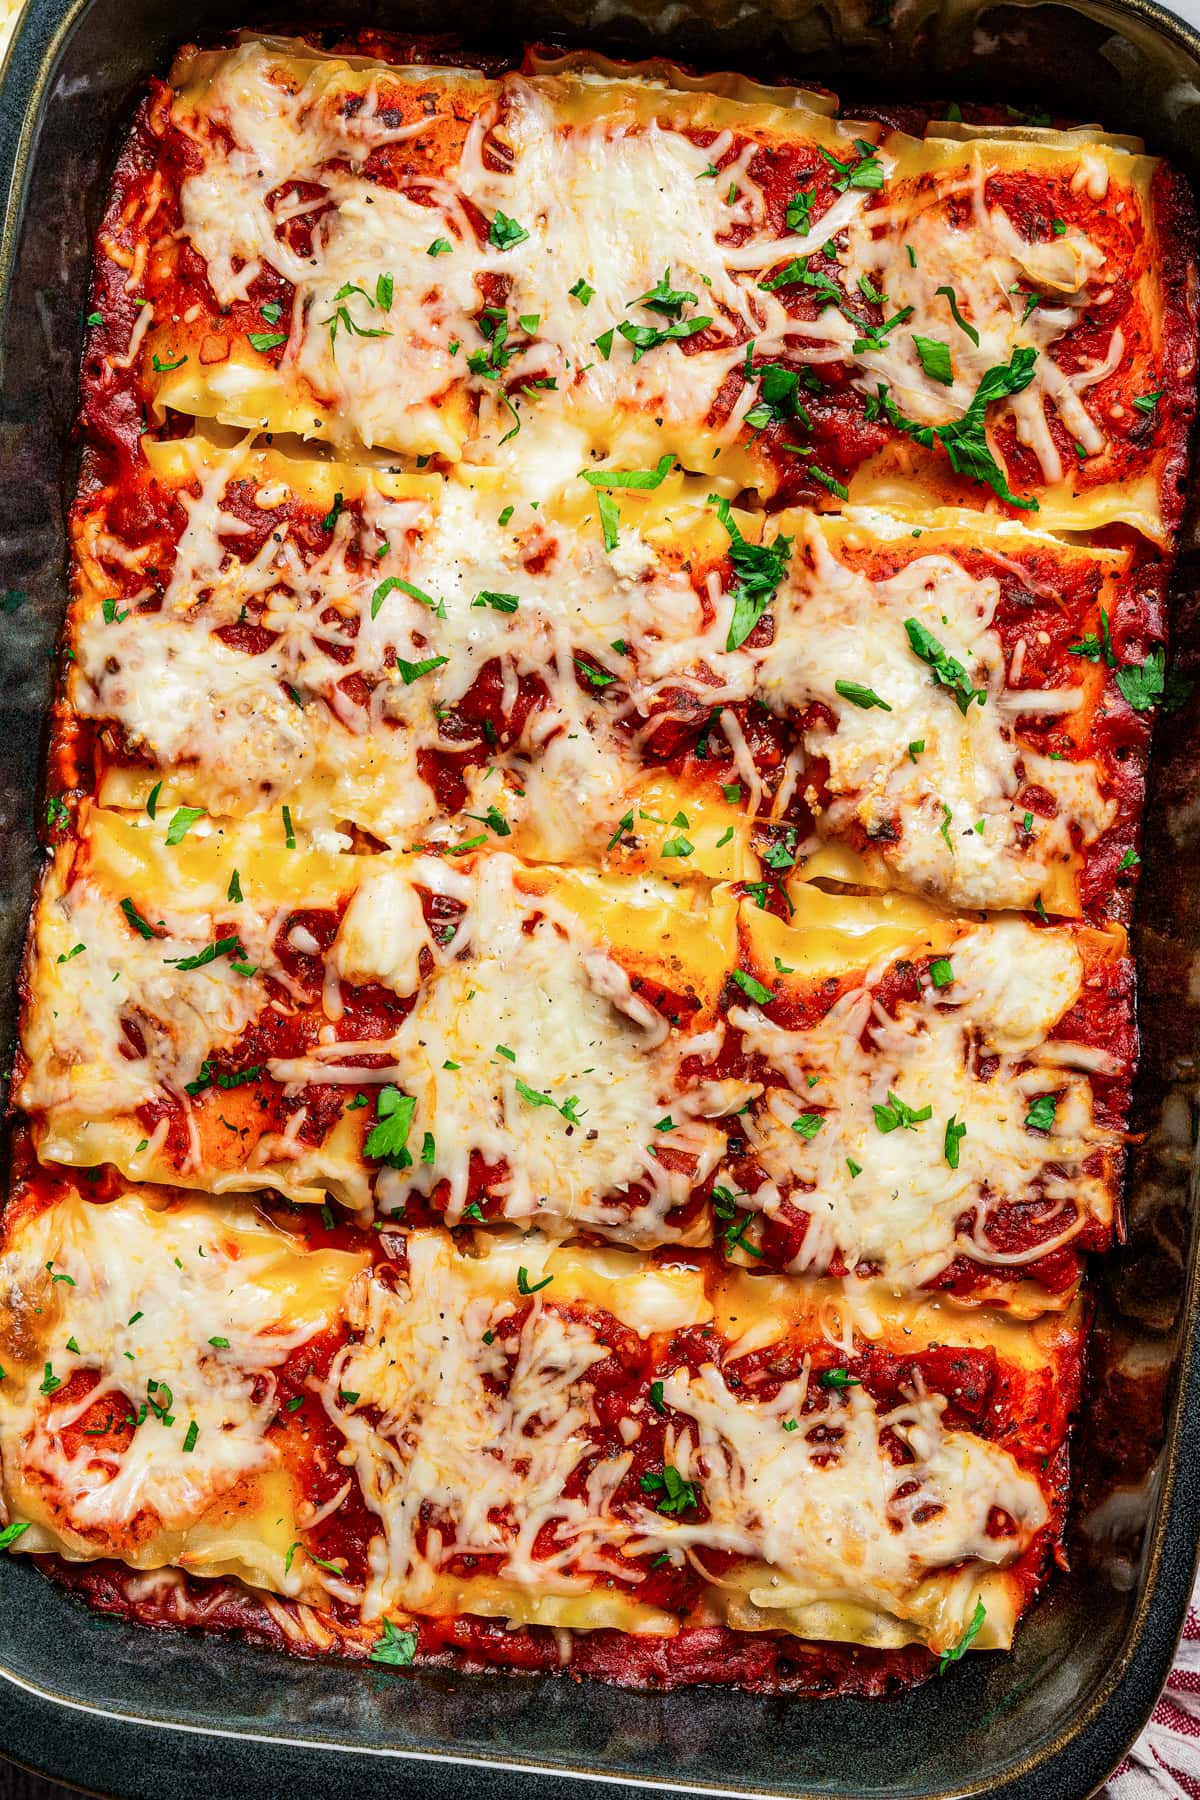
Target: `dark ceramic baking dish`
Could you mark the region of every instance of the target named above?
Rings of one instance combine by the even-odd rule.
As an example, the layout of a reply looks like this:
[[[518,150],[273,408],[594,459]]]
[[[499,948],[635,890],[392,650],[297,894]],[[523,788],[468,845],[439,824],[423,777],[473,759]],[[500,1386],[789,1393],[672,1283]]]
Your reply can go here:
[[[662,1695],[537,1678],[377,1672],[345,1664],[297,1661],[234,1643],[115,1624],[84,1610],[22,1559],[0,1558],[0,1751],[49,1775],[131,1800],[300,1793],[356,1797],[368,1783],[469,1800],[534,1775],[543,1791],[581,1782],[732,1796],[992,1796],[997,1800],[1084,1800],[1140,1730],[1169,1667],[1191,1587],[1200,1527],[1200,1237],[1190,1201],[1198,1052],[1200,944],[1200,709],[1189,702],[1159,730],[1139,917],[1144,1051],[1125,1248],[1102,1270],[1091,1409],[1081,1428],[1082,1493],[1069,1577],[1058,1577],[1022,1629],[1013,1655],[968,1658],[948,1676],[891,1703],[779,1701],[716,1686]],[[0,590],[0,1032],[11,1042],[13,981],[35,868],[44,724],[65,591],[64,517],[74,475],[71,426],[91,242],[117,143],[139,88],[183,40],[236,26],[382,25],[424,32],[454,30],[481,49],[546,35],[634,56],[664,50],[703,66],[828,82],[855,102],[954,94],[1071,114],[1143,136],[1200,182],[1200,35],[1147,0],[1090,0],[1077,6],[991,7],[978,0],[895,0],[890,23],[856,0],[708,0],[640,6],[637,0],[535,0],[477,13],[473,0],[357,0],[333,10],[296,0],[277,15],[248,0],[29,0],[0,79],[0,171],[11,171],[0,240]],[[1186,548],[1176,580],[1175,663],[1200,665],[1200,566]]]

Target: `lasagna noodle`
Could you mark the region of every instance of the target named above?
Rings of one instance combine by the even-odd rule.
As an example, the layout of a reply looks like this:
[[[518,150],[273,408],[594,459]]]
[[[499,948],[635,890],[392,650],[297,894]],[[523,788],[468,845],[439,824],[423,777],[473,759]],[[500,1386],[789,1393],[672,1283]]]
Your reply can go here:
[[[305,1516],[305,1490],[279,1453],[276,1421],[279,1374],[292,1353],[330,1327],[343,1311],[346,1289],[367,1259],[361,1254],[326,1249],[302,1255],[290,1239],[238,1204],[217,1211],[194,1201],[165,1206],[154,1197],[127,1192],[108,1205],[91,1204],[76,1196],[13,1210],[0,1263],[0,1326],[5,1372],[0,1399],[0,1448],[9,1514],[28,1524],[21,1550],[56,1550],[71,1559],[117,1557],[135,1569],[153,1569],[169,1563],[204,1574],[235,1574],[255,1585],[299,1595],[304,1575],[289,1554]]]
[[[924,893],[956,907],[1029,907],[1077,917],[1084,864],[1099,841],[1130,829],[1138,782],[1091,733],[1095,711],[1129,715],[1111,667],[1081,650],[1111,618],[1132,617],[1130,553],[1062,545],[1044,534],[949,513],[933,528],[878,511],[853,509],[841,518],[786,511],[765,530],[760,516],[715,506],[705,487],[674,473],[650,489],[613,489],[612,543],[598,512],[604,493],[578,478],[534,507],[490,470],[445,480],[286,458],[272,449],[218,446],[203,437],[147,445],[161,525],[132,552],[113,540],[107,498],[79,510],[69,698],[75,717],[119,724],[132,761],[106,765],[100,792],[107,804],[189,803],[235,818],[288,801],[293,819],[333,846],[357,826],[394,845],[458,843],[482,830],[526,858],[750,880],[779,829],[801,868],[822,843],[854,854],[866,882]],[[740,579],[727,554],[764,539],[780,552],[768,631],[736,628]],[[764,742],[753,711],[761,702],[778,726]]]
[[[1006,1645],[1057,1505],[1063,1430],[1078,1371],[1078,1317],[1021,1329],[985,1312],[949,1323],[938,1307],[879,1294],[847,1315],[836,1283],[808,1286],[694,1265],[653,1267],[624,1251],[581,1252],[529,1237],[472,1254],[439,1231],[385,1239],[379,1275],[359,1255],[308,1249],[258,1218],[130,1191],[102,1206],[72,1196],[10,1222],[0,1270],[4,1471],[11,1506],[28,1526],[16,1547],[88,1559],[117,1550],[135,1567],[241,1574],[270,1591],[317,1606],[356,1602],[367,1623],[465,1612],[582,1630],[604,1627],[661,1635],[708,1622],[888,1647],[914,1641],[949,1649],[984,1601],[984,1647]],[[300,1380],[304,1407],[322,1410],[371,1521],[365,1564],[312,1504],[303,1435],[286,1428],[276,1388],[282,1367],[315,1369]],[[1007,1393],[1005,1429],[988,1419],[987,1393]],[[672,1580],[684,1616],[649,1597]],[[602,1369],[621,1410],[595,1404]],[[727,1573],[710,1582],[704,1557],[716,1551]],[[322,1332],[334,1353],[308,1353]]]
[[[1126,1061],[1073,1025],[1086,991],[1120,977],[1122,933],[1039,929],[1016,917],[958,921],[909,900],[802,892],[789,924],[731,893],[519,864],[508,855],[354,857],[283,845],[279,825],[223,831],[201,820],[174,846],[168,821],[93,812],[81,840],[61,851],[39,903],[19,1094],[42,1159],[90,1167],[109,1160],[130,1176],[225,1192],[265,1185],[310,1204],[331,1195],[360,1215],[429,1201],[454,1225],[482,1217],[604,1232],[637,1244],[711,1240],[710,1191],[729,1251],[761,1259],[757,1235],[798,1270],[862,1266],[920,1285],[965,1255],[1002,1293],[1041,1252],[1110,1231],[1118,1141],[1097,1116],[1093,1080],[1126,1076]],[[992,1241],[993,1214],[1026,1219],[1016,1247]],[[886,1123],[896,1092],[925,1124],[894,1131]]]
[[[1019,495],[1056,528],[1091,529],[1120,520],[1163,542],[1169,468],[1187,421],[1174,399],[1186,377],[1162,320],[1191,301],[1163,292],[1154,162],[1113,141],[921,140],[809,111],[580,71],[485,78],[463,71],[357,66],[254,40],[181,63],[171,118],[193,164],[176,196],[182,236],[202,260],[220,314],[171,304],[177,241],[154,223],[122,218],[113,249],[144,275],[153,315],[108,366],[135,365],[155,406],[240,425],[417,454],[568,469],[588,449],[639,462],[668,452],[706,474],[719,453],[723,474],[765,494],[798,482],[823,505],[833,497],[786,447],[808,430],[803,394],[764,421],[757,415],[763,367],[785,365],[818,376],[831,369],[878,428],[879,457],[835,445],[835,470],[858,500],[996,506],[978,465],[912,436],[987,411],[995,451],[1016,427]],[[982,379],[1030,356],[1032,372],[1011,398]],[[1171,398],[1150,426],[1132,402],[1167,385]],[[959,326],[939,285],[961,298]],[[488,314],[480,294],[504,298]]]
[[[966,142],[934,137],[904,145],[879,203],[851,225],[844,257],[848,274],[886,291],[892,311],[914,307],[911,327],[889,334],[885,348],[865,347],[857,360],[855,384],[877,400],[882,387],[898,412],[917,427],[941,427],[965,414],[988,371],[1010,366],[1015,352],[1036,351],[1027,386],[987,411],[989,447],[1004,463],[1020,447],[1020,472],[1012,471],[1013,487],[1037,503],[1036,521],[1051,530],[1096,530],[1121,521],[1161,544],[1169,532],[1163,509],[1176,510],[1168,487],[1172,448],[1167,435],[1148,449],[1145,425],[1176,373],[1177,347],[1167,339],[1171,305],[1162,285],[1166,248],[1159,235],[1155,160],[1100,142],[993,141],[975,134]],[[956,475],[941,445],[923,445],[906,430],[856,470],[849,484],[852,502],[921,507],[963,503],[971,485]],[[919,346],[925,334],[949,345],[951,381]],[[1177,371],[1185,383],[1194,369],[1194,355]]]

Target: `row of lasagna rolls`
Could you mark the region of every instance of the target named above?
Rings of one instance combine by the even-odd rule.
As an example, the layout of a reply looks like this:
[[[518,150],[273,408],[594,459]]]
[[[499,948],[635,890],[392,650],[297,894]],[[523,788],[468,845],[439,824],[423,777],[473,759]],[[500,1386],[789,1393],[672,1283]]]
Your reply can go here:
[[[41,1161],[92,1168],[109,1162],[130,1178],[226,1193],[269,1187],[304,1205],[333,1198],[354,1215],[537,1226],[560,1236],[589,1232],[635,1245],[712,1244],[740,1264],[936,1286],[1028,1314],[1070,1303],[1083,1252],[1110,1239],[1133,1048],[1130,971],[1121,928],[1043,927],[1018,915],[960,918],[898,896],[832,894],[802,883],[785,918],[736,889],[523,864],[503,851],[359,855],[288,842],[278,818],[224,827],[202,817],[179,839],[178,820],[83,809],[80,835],[60,843],[38,900],[28,960],[18,1099]]]
[[[810,110],[801,95],[697,91],[660,68],[653,79],[604,75],[578,61],[506,75],[322,56],[299,44],[250,39],[227,51],[187,53],[147,103],[118,171],[104,225],[85,363],[85,419],[99,439],[131,447],[146,418],[173,413],[447,460],[577,461],[596,445],[626,461],[671,453],[706,476],[717,465],[740,486],[815,505],[853,502],[1038,508],[1049,526],[1084,531],[1122,520],[1162,545],[1177,525],[1195,306],[1186,197],[1174,174],[1128,141],[1086,133],[917,138]]]
[[[950,906],[1027,908],[1106,919],[1129,890],[1151,709],[1162,686],[1160,570],[1135,565],[1130,549],[1068,545],[1029,528],[950,513],[931,523],[865,508],[827,516],[796,508],[766,522],[678,472],[587,469],[540,499],[495,471],[407,474],[286,456],[273,447],[220,446],[203,436],[146,444],[142,471],[84,497],[74,515],[77,574],[64,711],[79,787],[116,806],[191,804],[234,819],[288,803],[293,820],[327,843],[349,846],[361,832],[393,847],[458,845],[479,835],[531,859],[728,880],[779,880],[788,870],[929,895]]]
[[[987,1311],[948,1316],[943,1304],[729,1269],[702,1255],[651,1264],[627,1250],[576,1251],[535,1235],[456,1243],[444,1230],[358,1234],[345,1249],[311,1217],[280,1228],[254,1213],[143,1188],[100,1203],[73,1192],[18,1198],[8,1213],[0,1265],[0,1439],[9,1507],[27,1526],[16,1548],[240,1579],[313,1610],[350,1645],[371,1643],[385,1618],[411,1623],[465,1614],[536,1626],[668,1637],[711,1626],[888,1647],[917,1642],[944,1653],[974,1621],[980,1647],[1004,1647],[1062,1520],[1067,1422],[1079,1388],[1079,1312],[1021,1327]]]

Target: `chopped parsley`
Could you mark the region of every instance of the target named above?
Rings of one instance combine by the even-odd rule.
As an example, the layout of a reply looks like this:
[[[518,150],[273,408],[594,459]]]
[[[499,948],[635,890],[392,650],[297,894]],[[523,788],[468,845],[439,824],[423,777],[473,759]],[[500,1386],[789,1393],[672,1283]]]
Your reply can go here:
[[[166,846],[173,847],[178,845],[197,822],[206,815],[206,808],[180,807],[174,813],[169,823],[166,838]]]
[[[551,1284],[554,1278],[552,1274],[535,1283],[530,1282],[528,1272],[524,1266],[519,1266],[517,1273],[517,1285],[519,1294],[526,1297],[536,1293]]]
[[[920,621],[914,618],[905,619],[904,625],[910,648],[931,670],[935,683],[951,692],[961,714],[965,717],[973,701],[977,700],[982,707],[986,702],[986,689],[976,689],[962,664],[958,662]]]
[[[605,469],[580,471],[580,478],[593,487],[609,489],[653,490],[659,487],[673,466],[674,458],[670,453],[662,455],[655,470],[619,470]]]
[[[418,1645],[418,1633],[412,1630],[401,1630],[394,1626],[390,1620],[384,1620],[382,1633],[370,1650],[368,1660],[374,1663],[392,1666],[408,1666],[413,1663]]]
[[[759,398],[746,414],[745,423],[755,430],[761,430],[774,423],[782,423],[795,418],[807,429],[811,429],[811,421],[806,410],[798,400],[799,376],[797,372],[777,363],[769,363],[752,372],[757,374],[759,385]]]
[[[709,495],[709,504],[715,505],[717,513],[731,539],[728,554],[737,578],[733,591],[734,609],[727,636],[726,649],[731,652],[739,648],[753,630],[773,600],[786,572],[794,540],[779,533],[770,544],[749,543],[738,528],[727,499]]]
[[[961,315],[955,291],[952,287],[942,286],[935,290],[936,294],[945,298],[955,323],[978,349],[980,342],[979,332]]]
[[[376,1121],[366,1140],[365,1151],[367,1156],[381,1160],[397,1170],[412,1167],[412,1158],[407,1147],[417,1100],[389,1084],[381,1089],[376,1100]]]
[[[929,974],[936,989],[944,989],[953,983],[955,979],[952,962],[947,958],[936,958],[931,961],[929,968]]]
[[[581,305],[586,307],[595,295],[595,288],[581,276],[568,290],[569,294],[574,298],[578,300]]]
[[[891,713],[892,707],[872,689],[863,685],[839,679],[835,683],[835,691],[865,711],[874,708]]]
[[[886,1104],[874,1104],[873,1111],[876,1125],[881,1133],[887,1134],[899,1128],[912,1129],[931,1118],[933,1109],[929,1104],[918,1110],[914,1110],[889,1090]]]
[[[449,659],[444,656],[436,656],[413,663],[397,657],[396,666],[405,685],[411,685],[419,679],[445,665]]]
[[[824,1122],[824,1115],[810,1112],[801,1115],[792,1122],[791,1129],[803,1138],[810,1141],[815,1138],[821,1129]]]
[[[488,233],[488,242],[494,247],[502,251],[508,250],[529,238],[530,233],[514,219],[497,209],[490,223]]]
[[[136,908],[131,898],[127,897],[120,900],[120,907],[128,922],[138,933],[142,937],[147,940],[152,939],[155,935],[154,930]]]
[[[914,333],[913,340],[923,371],[929,378],[947,386],[953,384],[953,374],[949,346],[943,341],[933,339]]]
[[[234,956],[245,959],[245,952],[237,936],[225,936],[207,945],[199,953],[181,958],[165,958],[167,963],[178,968],[182,972],[187,972],[209,965],[223,956]]]
[[[1099,612],[1100,634],[1090,633],[1068,647],[1068,653],[1096,663],[1103,659],[1107,666],[1114,669],[1118,667],[1118,660],[1113,647],[1108,610],[1102,607]]]
[[[409,582],[396,576],[389,576],[377,585],[372,593],[370,604],[370,617],[375,620],[386,597],[393,591],[401,591],[418,603],[431,609],[438,618],[446,618],[445,605]]]
[[[683,1479],[675,1468],[667,1464],[661,1473],[651,1471],[641,1476],[640,1485],[643,1491],[662,1495],[655,1503],[659,1514],[676,1515],[699,1504],[699,1498],[695,1484]]]
[[[1131,707],[1138,711],[1149,711],[1162,699],[1165,685],[1165,650],[1161,646],[1150,653],[1141,665],[1128,664],[1117,670],[1116,679],[1118,688]]]
[[[286,343],[289,334],[285,332],[251,332],[247,334],[249,343],[258,352],[265,353]]]
[[[597,496],[604,548],[609,554],[618,547],[619,541],[620,515],[619,507],[609,494],[600,492]]]
[[[859,153],[859,161],[853,164],[841,161],[823,146],[818,146],[820,153],[827,163],[838,172],[832,182],[834,192],[843,193],[850,189],[881,190],[885,184],[884,170],[875,153],[874,147],[863,140],[855,140],[855,147]]]
[[[960,1659],[978,1636],[986,1617],[986,1611],[983,1601],[978,1599],[973,1615],[960,1638],[952,1648],[941,1655],[938,1671],[939,1675],[944,1674],[950,1665]]]
[[[1022,499],[1012,493],[1005,473],[993,456],[986,435],[986,412],[990,402],[1022,392],[1031,382],[1037,350],[1027,345],[1013,349],[1009,364],[995,366],[984,373],[968,408],[960,419],[937,427],[924,426],[904,416],[894,404],[885,385],[880,384],[874,396],[868,398],[866,412],[868,421],[881,415],[924,447],[932,448],[936,439],[945,449],[953,470],[990,486],[1001,499],[1022,510],[1039,510],[1036,498]]]
[[[966,1134],[967,1128],[965,1124],[957,1122],[956,1115],[952,1114],[947,1121],[944,1137],[944,1155],[947,1165],[954,1170],[959,1169],[959,1156],[961,1140]]]
[[[772,992],[754,977],[735,967],[731,972],[731,977],[751,1001],[763,1007],[769,1004],[775,999]]]
[[[518,1092],[527,1103],[537,1108],[550,1107],[557,1111],[571,1126],[581,1123],[581,1116],[578,1111],[578,1096],[571,1096],[563,1102],[558,1102],[547,1092],[535,1089],[520,1078],[515,1078],[514,1084]]]
[[[787,206],[785,218],[788,231],[797,234],[807,235],[812,229],[812,210],[815,199],[815,190],[811,188],[796,190]]]
[[[1048,1133],[1053,1128],[1058,1102],[1058,1095],[1042,1095],[1033,1101],[1026,1115],[1024,1123],[1026,1127]]]

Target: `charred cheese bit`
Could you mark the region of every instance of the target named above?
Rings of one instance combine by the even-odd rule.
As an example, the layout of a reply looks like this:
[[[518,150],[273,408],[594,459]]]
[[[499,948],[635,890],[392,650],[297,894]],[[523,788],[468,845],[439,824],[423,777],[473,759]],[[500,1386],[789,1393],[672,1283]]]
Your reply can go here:
[[[609,1352],[598,1322],[573,1310],[573,1279],[528,1239],[529,1273],[552,1275],[527,1304],[512,1293],[512,1250],[466,1258],[435,1233],[407,1238],[407,1283],[394,1291],[364,1276],[351,1291],[349,1319],[354,1340],[338,1355],[324,1388],[326,1405],[348,1439],[365,1497],[379,1521],[363,1615],[466,1610],[546,1624],[669,1634],[679,1622],[626,1592],[596,1590],[597,1572],[629,1577],[630,1557],[733,1551],[753,1625],[807,1631],[806,1608],[824,1636],[889,1645],[918,1639],[949,1648],[971,1616],[980,1587],[1021,1553],[1049,1517],[1039,1486],[1004,1450],[942,1423],[945,1399],[917,1393],[886,1411],[852,1387],[815,1415],[804,1415],[808,1371],[765,1404],[733,1390],[715,1363],[694,1376],[666,1364],[662,1396],[678,1417],[668,1426],[663,1458],[693,1485],[703,1504],[671,1519],[622,1489],[633,1455],[601,1454],[592,1370]],[[451,1574],[446,1566],[464,1554],[488,1557],[492,1573],[480,1578]],[[1014,1608],[999,1578],[995,1630],[1005,1640]],[[724,1578],[704,1598],[711,1619],[731,1610]],[[913,1460],[899,1467],[880,1438],[887,1431],[906,1445]],[[1008,1512],[1012,1529],[997,1537],[987,1528],[996,1506]],[[349,1408],[338,1398],[348,1389],[359,1398]]]
[[[243,1207],[220,1213],[191,1201],[156,1210],[135,1192],[101,1206],[69,1197],[19,1221],[0,1257],[0,1340],[5,1376],[0,1388],[0,1439],[9,1512],[32,1525],[18,1542],[22,1551],[58,1549],[75,1559],[115,1555],[138,1569],[170,1563],[208,1573],[228,1572],[292,1595],[302,1593],[308,1574],[285,1565],[303,1499],[269,1432],[278,1407],[276,1375],[291,1353],[336,1320],[349,1282],[367,1259],[337,1250],[306,1254]]]

